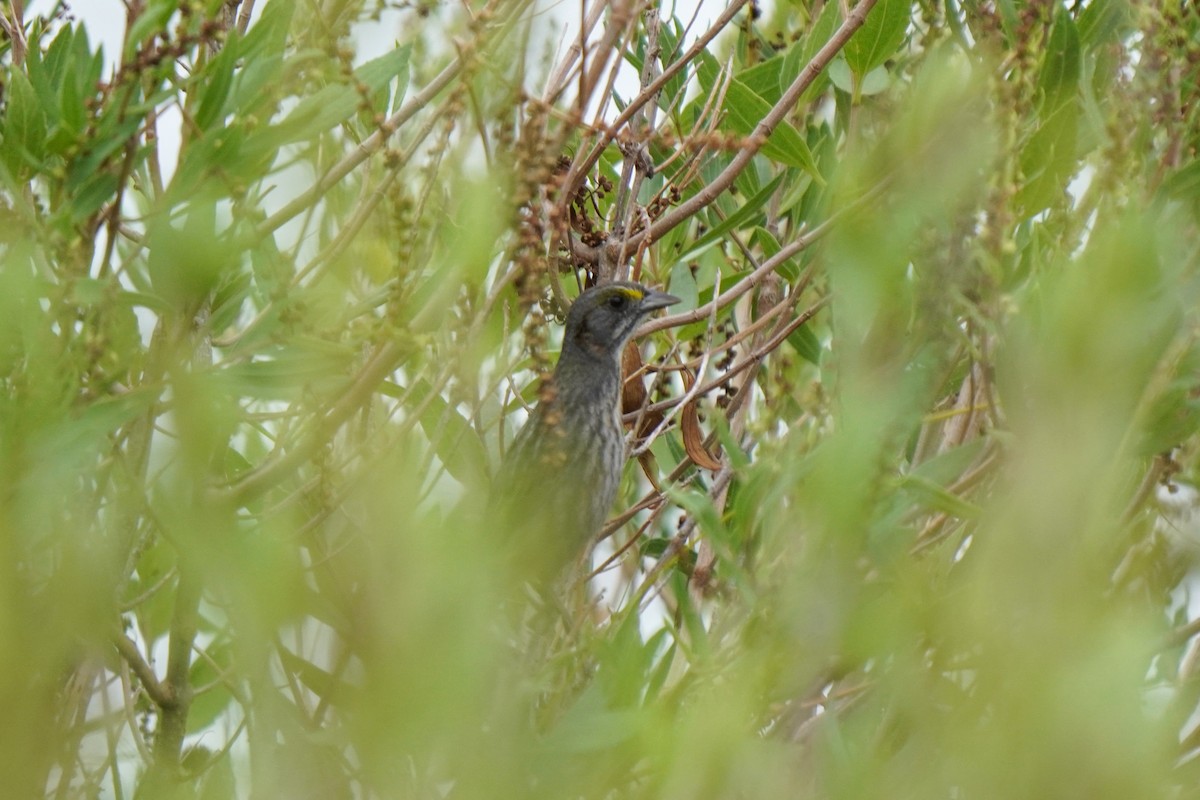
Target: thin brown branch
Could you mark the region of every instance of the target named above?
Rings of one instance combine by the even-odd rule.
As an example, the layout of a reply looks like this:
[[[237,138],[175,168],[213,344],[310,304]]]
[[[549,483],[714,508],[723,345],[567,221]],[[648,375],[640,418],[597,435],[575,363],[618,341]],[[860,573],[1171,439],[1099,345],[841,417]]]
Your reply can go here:
[[[555,103],[570,84],[572,78],[577,77],[583,70],[582,66],[578,71],[573,68],[579,60],[586,61],[587,47],[587,39],[603,17],[603,13],[607,6],[604,2],[596,2],[588,9],[582,9],[581,17],[582,21],[578,33],[567,52],[559,62],[557,68],[547,81],[542,97],[542,102],[548,105]],[[582,85],[580,91],[582,95]]]
[[[243,0],[236,22],[238,32],[243,35],[246,33],[255,5],[256,0]]]
[[[729,23],[749,0],[734,0],[683,56],[669,66],[635,98],[629,104],[608,127],[608,132],[600,138],[584,158],[575,160],[563,182],[559,202],[565,207],[580,187],[583,178],[594,166],[607,146],[615,139],[618,133],[644,105],[650,102],[665,85],[697,57],[717,35],[723,31]]]
[[[9,5],[12,12],[11,21],[6,13],[0,10],[0,28],[7,36],[11,44],[12,63],[19,68],[24,62],[28,47],[23,28],[24,23],[23,16],[23,3],[16,2]]]
[[[755,349],[728,370],[702,386],[694,395],[701,396],[721,387],[738,374],[758,363],[761,359],[774,350],[793,332],[808,321],[822,308],[829,303],[829,298],[825,296],[797,317],[786,324],[782,329],[763,345]],[[648,406],[646,412],[663,411],[673,407],[681,402],[681,398],[672,398]],[[631,423],[639,412],[634,412],[623,416],[623,421]]]
[[[827,233],[831,228],[831,220],[808,232],[798,236],[773,256],[763,261],[761,265],[742,278],[730,288],[710,301],[690,311],[651,320],[639,327],[636,335],[640,337],[659,331],[693,323],[709,318],[714,312],[730,305],[757,285],[769,275],[793,257],[805,249],[814,241]]]
[[[628,244],[636,247],[645,236],[655,241],[708,205],[724,192],[748,166],[774,130],[797,103],[802,95],[862,25],[867,15],[879,0],[860,0],[842,25],[804,68],[747,139],[746,144],[740,149],[727,167],[709,184],[656,222],[649,230],[633,235]]]
[[[118,653],[137,677],[148,697],[160,708],[165,708],[174,702],[168,686],[161,683],[152,668],[142,655],[136,644],[123,633],[117,633],[113,638],[113,644]]]

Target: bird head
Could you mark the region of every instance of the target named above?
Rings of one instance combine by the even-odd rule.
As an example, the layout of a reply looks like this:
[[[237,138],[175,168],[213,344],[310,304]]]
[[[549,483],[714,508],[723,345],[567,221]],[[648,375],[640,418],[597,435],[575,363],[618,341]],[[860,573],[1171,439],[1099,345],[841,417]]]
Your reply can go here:
[[[578,347],[596,356],[617,356],[640,322],[652,312],[679,302],[679,298],[669,294],[652,290],[631,282],[612,282],[589,289],[579,296],[567,314],[564,347]]]

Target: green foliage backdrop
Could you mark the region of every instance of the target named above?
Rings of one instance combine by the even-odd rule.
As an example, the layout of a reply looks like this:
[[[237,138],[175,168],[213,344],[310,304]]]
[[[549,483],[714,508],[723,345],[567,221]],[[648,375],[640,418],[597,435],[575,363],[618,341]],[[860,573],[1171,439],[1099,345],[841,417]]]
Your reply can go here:
[[[702,5],[595,0],[568,9],[529,1],[132,0],[110,5],[126,18],[124,42],[106,52],[64,3],[33,17],[15,0],[0,13],[0,775],[10,797],[796,798],[1185,797],[1196,794],[1197,653],[1185,598],[1193,579],[1200,254],[1200,13],[1179,0],[785,0]],[[547,599],[520,593],[521,568],[481,511],[495,467],[554,360],[564,308],[585,284],[628,276],[682,297],[626,355],[630,460],[612,522]],[[374,59],[355,51],[364,31],[400,23],[395,45]]]

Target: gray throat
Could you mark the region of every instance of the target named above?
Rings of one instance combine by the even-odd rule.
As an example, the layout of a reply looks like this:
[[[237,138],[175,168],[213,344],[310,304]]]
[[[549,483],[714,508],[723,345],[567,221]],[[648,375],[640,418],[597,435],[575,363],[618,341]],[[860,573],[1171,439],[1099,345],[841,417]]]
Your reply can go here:
[[[615,354],[608,353],[600,355],[574,343],[566,343],[554,374],[554,379],[560,405],[563,409],[596,409],[600,402],[605,409],[616,409],[620,393],[621,375],[619,358],[622,348],[618,348]]]

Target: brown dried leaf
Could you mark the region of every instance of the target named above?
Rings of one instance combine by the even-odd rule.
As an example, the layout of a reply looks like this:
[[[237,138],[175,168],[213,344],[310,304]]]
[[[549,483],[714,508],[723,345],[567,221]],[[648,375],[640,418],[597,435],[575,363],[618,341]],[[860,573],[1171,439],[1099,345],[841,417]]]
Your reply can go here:
[[[638,456],[638,460],[645,476],[653,487],[654,491],[661,494],[663,490],[661,485],[658,480],[658,470],[656,460],[651,452],[647,450]]]
[[[715,472],[721,468],[721,464],[708,453],[703,444],[704,435],[700,427],[698,416],[698,398],[694,398],[685,405],[681,412],[680,423],[685,451],[689,457],[697,466]],[[682,372],[686,392],[690,389],[695,380],[686,368]]]
[[[622,388],[621,407],[622,414],[637,412],[647,403],[648,395],[640,373],[643,365],[639,350],[634,343],[629,342],[622,353],[622,373],[624,380]],[[663,419],[663,413],[659,411],[650,411],[643,416],[636,435],[639,440],[648,435]]]
[[[639,350],[632,341],[626,344],[622,354],[622,374],[624,378],[622,387],[621,406],[622,414],[636,412],[645,402],[647,398],[647,392],[639,373],[643,365]]]

